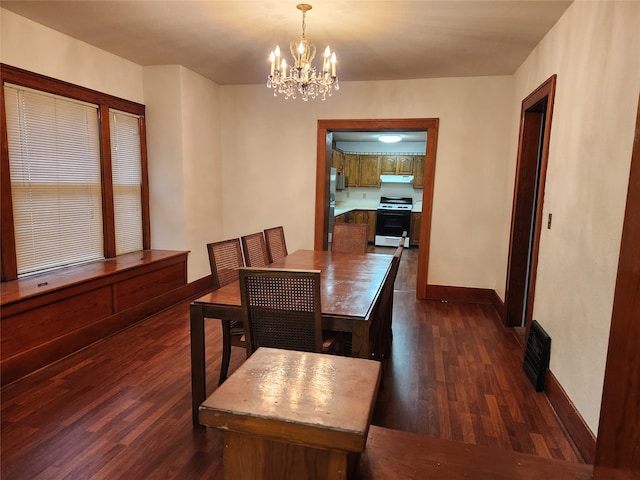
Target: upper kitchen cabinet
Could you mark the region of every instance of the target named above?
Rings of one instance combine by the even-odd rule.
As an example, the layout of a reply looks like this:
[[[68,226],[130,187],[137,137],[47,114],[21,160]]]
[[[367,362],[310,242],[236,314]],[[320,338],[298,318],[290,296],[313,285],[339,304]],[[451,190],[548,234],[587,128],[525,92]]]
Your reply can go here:
[[[413,173],[414,177],[413,188],[416,189],[424,188],[424,168],[425,156],[421,155],[422,156],[413,156]]]
[[[384,155],[381,157],[380,170],[380,174],[391,175],[396,174],[397,162],[397,156]]]
[[[344,153],[338,150],[333,149],[332,152],[332,166],[336,169],[337,173],[344,174]]]
[[[359,159],[357,154],[344,153],[344,174],[347,178],[347,186],[352,187],[359,187],[360,177]]]
[[[398,156],[396,163],[396,174],[401,175],[412,175],[414,172],[414,156]]]
[[[412,175],[414,171],[414,161],[413,156],[409,155],[400,156],[392,155],[384,155],[381,157],[380,168],[380,174],[385,175]]]
[[[377,155],[359,155],[360,169],[359,187],[380,187],[380,169],[381,157]]]

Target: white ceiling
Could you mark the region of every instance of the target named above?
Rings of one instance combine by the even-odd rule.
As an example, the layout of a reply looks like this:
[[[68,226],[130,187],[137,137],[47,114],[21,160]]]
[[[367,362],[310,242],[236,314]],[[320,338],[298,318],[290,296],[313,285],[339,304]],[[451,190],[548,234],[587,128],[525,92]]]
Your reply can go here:
[[[310,0],[314,8],[306,14],[306,36],[322,52],[328,43],[338,55],[338,77],[342,81],[361,81],[512,74],[572,2],[561,0],[528,1],[524,0],[430,0],[416,1]],[[220,84],[265,84],[268,71],[268,55],[277,43],[285,52],[289,43],[301,35],[301,13],[296,8],[297,0],[246,1],[242,0],[218,1],[129,0],[115,1],[57,1],[1,0],[3,8],[144,66],[180,64]]]

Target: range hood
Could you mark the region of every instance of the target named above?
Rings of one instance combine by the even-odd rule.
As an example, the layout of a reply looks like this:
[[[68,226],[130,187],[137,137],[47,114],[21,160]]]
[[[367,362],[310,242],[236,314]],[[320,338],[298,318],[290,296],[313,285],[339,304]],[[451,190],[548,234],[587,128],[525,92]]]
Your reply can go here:
[[[401,183],[406,184],[413,183],[414,177],[413,175],[380,175],[380,179],[381,183]]]

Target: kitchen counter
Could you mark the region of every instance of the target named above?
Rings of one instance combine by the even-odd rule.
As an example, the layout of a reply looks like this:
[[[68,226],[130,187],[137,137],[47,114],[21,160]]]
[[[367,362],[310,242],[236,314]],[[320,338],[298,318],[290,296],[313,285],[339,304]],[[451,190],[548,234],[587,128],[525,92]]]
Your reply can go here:
[[[374,211],[377,209],[378,203],[357,201],[355,202],[336,202],[334,213],[334,217],[351,211],[360,210],[367,210]]]
[[[336,202],[334,210],[334,217],[351,211],[360,210],[368,210],[373,211],[377,210],[378,202],[374,203],[370,202],[354,201],[356,202],[346,201],[341,202]],[[422,200],[413,204],[412,212],[418,212],[418,213],[422,211]]]

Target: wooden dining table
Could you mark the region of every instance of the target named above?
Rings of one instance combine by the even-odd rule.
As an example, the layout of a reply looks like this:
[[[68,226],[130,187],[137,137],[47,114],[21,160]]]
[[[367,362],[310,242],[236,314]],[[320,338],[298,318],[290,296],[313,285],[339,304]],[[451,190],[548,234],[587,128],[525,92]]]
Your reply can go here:
[[[352,357],[369,358],[371,354],[370,349],[369,332],[375,309],[381,298],[381,292],[387,270],[391,262],[392,255],[384,254],[352,254],[313,250],[298,250],[271,264],[268,268],[287,269],[321,270],[321,302],[323,329],[351,333]],[[206,318],[220,319],[227,322],[243,320],[239,282],[233,282],[198,298],[190,306],[191,347],[192,399],[192,420],[194,425],[199,426],[198,409],[206,397],[205,333],[204,324]]]

